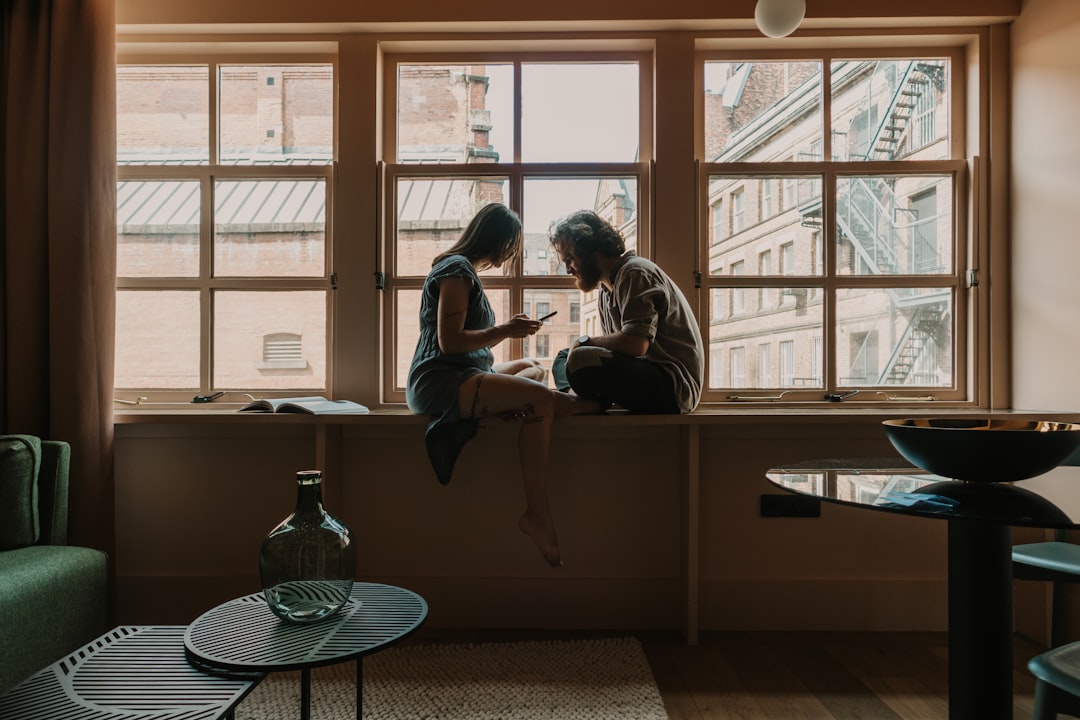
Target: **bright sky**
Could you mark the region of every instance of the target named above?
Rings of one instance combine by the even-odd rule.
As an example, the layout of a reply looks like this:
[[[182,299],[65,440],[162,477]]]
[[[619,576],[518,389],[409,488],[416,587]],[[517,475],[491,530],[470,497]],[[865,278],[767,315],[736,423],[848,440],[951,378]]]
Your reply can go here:
[[[634,162],[637,158],[639,124],[638,119],[638,68],[636,63],[607,63],[603,64],[525,64],[522,68],[522,161],[527,162]],[[578,209],[593,207],[597,188],[596,180],[573,180],[533,181],[527,186],[523,214],[526,232],[546,232],[551,221]],[[492,114],[491,144],[504,156],[513,153],[512,126],[513,78],[511,65],[486,67],[491,80],[486,103]]]

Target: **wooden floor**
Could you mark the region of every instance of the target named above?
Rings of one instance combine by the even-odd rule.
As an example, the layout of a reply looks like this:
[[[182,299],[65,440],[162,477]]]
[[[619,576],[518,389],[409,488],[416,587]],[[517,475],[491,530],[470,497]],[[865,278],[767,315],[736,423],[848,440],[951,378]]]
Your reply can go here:
[[[943,633],[702,633],[698,645],[688,646],[677,633],[632,633],[640,639],[671,720],[947,720],[947,636]],[[628,633],[605,633],[482,631],[420,631],[416,640],[482,642],[589,637]],[[1034,680],[1025,666],[1029,659],[1045,649],[1018,636],[1014,644],[1014,720],[1031,720]]]
[[[947,636],[943,633],[706,633],[695,647],[657,637],[640,636],[671,719],[737,719],[935,720],[948,718],[947,695]],[[1043,649],[1019,637],[1014,644],[1014,720],[1031,720],[1034,680],[1025,666],[1028,660]]]

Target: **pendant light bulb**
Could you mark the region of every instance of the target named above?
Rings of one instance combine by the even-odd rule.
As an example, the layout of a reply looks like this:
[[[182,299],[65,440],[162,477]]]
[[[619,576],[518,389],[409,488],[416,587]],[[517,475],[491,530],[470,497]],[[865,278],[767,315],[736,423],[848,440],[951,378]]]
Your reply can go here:
[[[766,36],[777,38],[787,36],[798,28],[805,16],[806,6],[805,0],[757,0],[755,11],[755,21],[759,30]]]

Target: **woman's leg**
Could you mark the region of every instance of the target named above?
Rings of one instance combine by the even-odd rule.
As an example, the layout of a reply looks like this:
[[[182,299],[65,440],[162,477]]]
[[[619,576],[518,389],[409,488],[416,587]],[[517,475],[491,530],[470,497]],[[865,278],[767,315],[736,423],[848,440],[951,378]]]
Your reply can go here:
[[[556,398],[561,394],[538,382],[514,375],[488,373],[474,376],[463,382],[459,390],[459,409],[462,418],[515,417],[521,420],[518,449],[527,507],[519,520],[519,528],[531,537],[548,563],[554,566],[562,565],[555,527],[550,511],[547,481],[551,429],[556,415],[569,414],[575,410],[574,398]]]

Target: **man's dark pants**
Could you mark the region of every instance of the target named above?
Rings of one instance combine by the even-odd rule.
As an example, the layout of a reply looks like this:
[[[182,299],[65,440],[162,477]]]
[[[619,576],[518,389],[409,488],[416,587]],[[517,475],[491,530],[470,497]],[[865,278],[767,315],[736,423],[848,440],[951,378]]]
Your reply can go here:
[[[676,400],[672,378],[658,365],[642,357],[632,357],[594,346],[575,348],[572,359],[568,349],[560,350],[553,362],[552,372],[556,388],[563,391],[571,389],[581,398],[598,400],[602,406],[617,405],[632,413],[643,414],[678,414],[680,409]]]

